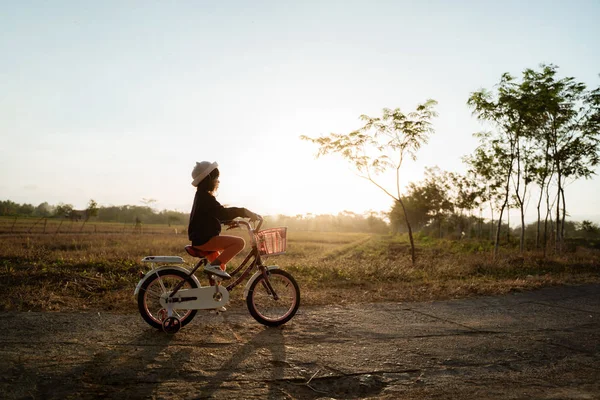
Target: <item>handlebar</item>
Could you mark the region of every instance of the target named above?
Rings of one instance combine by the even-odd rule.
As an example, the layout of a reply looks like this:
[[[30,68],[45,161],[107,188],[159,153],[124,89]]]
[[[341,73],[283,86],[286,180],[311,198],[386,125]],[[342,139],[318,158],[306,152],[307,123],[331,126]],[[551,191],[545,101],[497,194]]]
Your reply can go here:
[[[228,226],[228,230],[236,228],[242,225],[246,227],[248,231],[253,247],[257,246],[256,238],[254,232],[258,232],[263,222],[263,218],[259,218],[258,223],[254,229],[249,222],[242,220],[232,220],[223,223]]]
[[[249,232],[251,232],[258,231],[262,225],[264,220],[263,218],[259,218],[258,220],[258,224],[253,228],[250,222],[248,222],[244,220],[233,220],[224,222],[224,224],[229,226],[228,229],[233,229],[238,227],[241,225],[245,226]]]

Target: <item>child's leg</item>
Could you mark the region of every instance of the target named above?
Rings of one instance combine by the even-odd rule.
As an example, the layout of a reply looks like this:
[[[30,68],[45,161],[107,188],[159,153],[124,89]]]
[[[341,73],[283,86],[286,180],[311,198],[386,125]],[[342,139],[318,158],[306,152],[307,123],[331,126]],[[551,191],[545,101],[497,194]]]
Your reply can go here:
[[[211,265],[218,265],[225,264],[229,261],[236,255],[243,250],[245,243],[244,239],[236,236],[223,236],[219,235],[212,238],[207,242],[199,246],[194,246],[197,248],[204,251],[221,251],[219,257],[211,262]]]

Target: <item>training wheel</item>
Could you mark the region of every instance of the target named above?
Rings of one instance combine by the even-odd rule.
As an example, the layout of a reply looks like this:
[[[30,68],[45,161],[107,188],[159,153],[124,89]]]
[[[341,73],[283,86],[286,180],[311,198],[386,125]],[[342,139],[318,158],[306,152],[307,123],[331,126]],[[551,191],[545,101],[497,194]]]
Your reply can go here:
[[[162,323],[162,325],[163,331],[169,334],[174,334],[178,332],[181,327],[180,320],[176,317],[167,317]]]
[[[157,316],[160,321],[164,321],[168,316],[168,313],[166,309],[162,309],[158,312]]]

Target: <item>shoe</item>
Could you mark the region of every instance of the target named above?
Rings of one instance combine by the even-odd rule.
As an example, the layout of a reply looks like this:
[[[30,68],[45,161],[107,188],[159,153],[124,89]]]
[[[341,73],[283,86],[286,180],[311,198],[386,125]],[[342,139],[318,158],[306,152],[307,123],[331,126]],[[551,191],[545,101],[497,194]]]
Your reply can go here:
[[[222,306],[214,309],[209,310],[210,312],[216,314],[214,315],[219,315],[220,313],[225,312],[227,311],[226,307]]]
[[[209,265],[211,264],[204,266],[204,271],[207,273],[215,275],[224,279],[231,279],[231,276],[226,272],[222,270],[221,269],[219,265]]]

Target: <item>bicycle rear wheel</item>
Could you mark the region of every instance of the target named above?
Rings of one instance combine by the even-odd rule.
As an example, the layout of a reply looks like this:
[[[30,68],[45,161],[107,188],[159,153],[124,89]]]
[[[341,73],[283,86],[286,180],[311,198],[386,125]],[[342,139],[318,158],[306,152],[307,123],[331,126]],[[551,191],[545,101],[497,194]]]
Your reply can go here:
[[[162,321],[167,318],[167,310],[160,304],[160,299],[163,294],[171,292],[175,286],[185,279],[186,281],[181,289],[197,288],[199,286],[191,279],[187,279],[187,273],[176,269],[163,269],[156,272],[143,283],[138,294],[138,308],[141,315],[148,324],[157,329],[162,329]],[[195,316],[198,310],[177,309],[173,311],[173,316],[178,318],[182,327],[189,323]]]
[[[260,275],[251,285],[249,289],[246,301],[250,314],[260,323],[267,326],[279,326],[287,322],[293,318],[299,308],[300,302],[300,292],[299,287],[292,275],[285,271],[278,269],[274,269],[267,272],[268,280],[278,298],[276,300],[271,292],[263,275]]]

